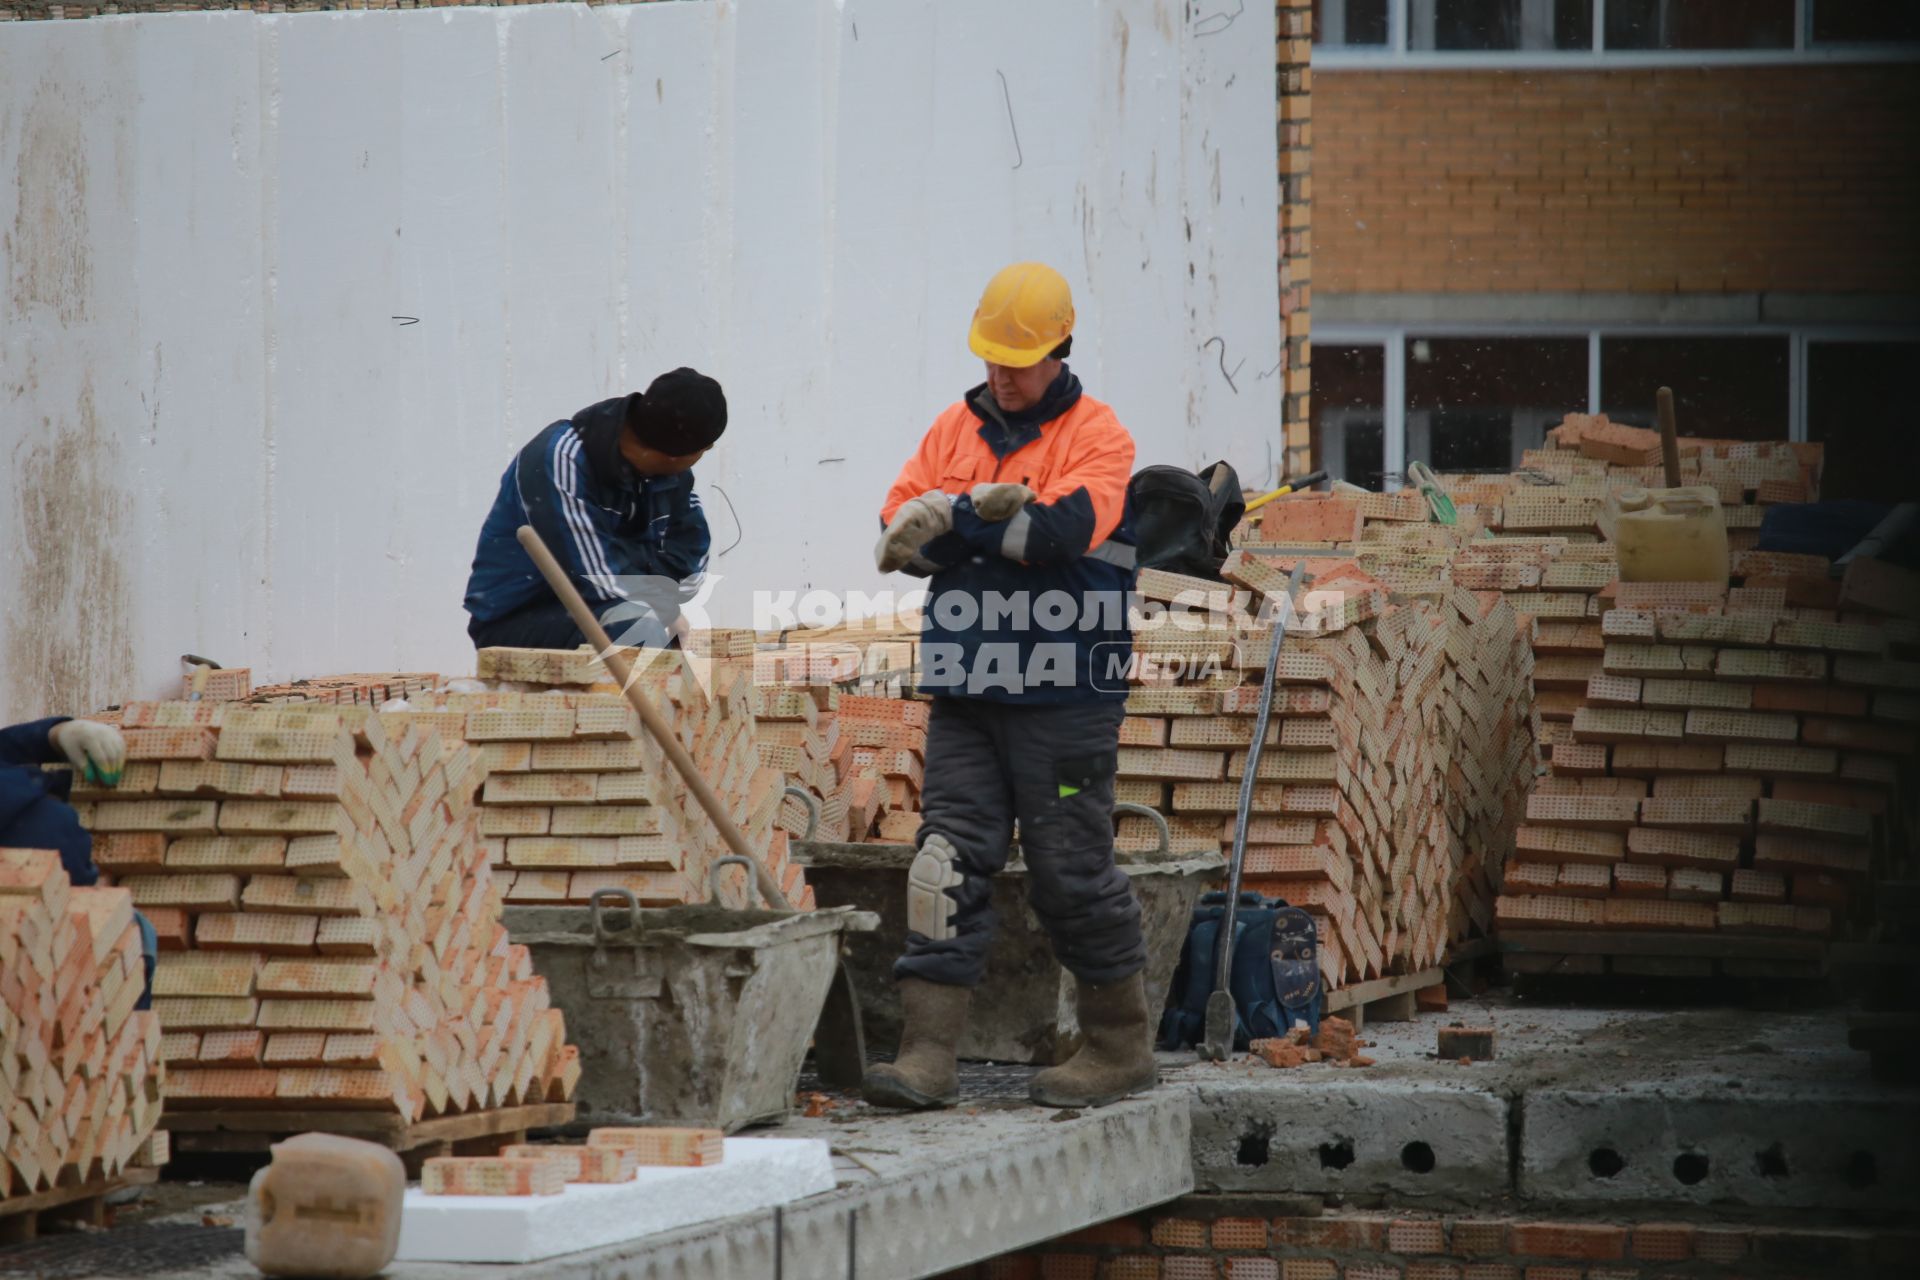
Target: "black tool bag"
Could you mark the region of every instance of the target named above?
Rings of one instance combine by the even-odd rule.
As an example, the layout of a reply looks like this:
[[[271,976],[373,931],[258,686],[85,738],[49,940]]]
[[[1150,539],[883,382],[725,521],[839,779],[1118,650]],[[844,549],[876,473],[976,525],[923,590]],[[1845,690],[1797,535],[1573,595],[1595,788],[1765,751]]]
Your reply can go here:
[[[1140,568],[1154,568],[1219,582],[1220,568],[1230,549],[1231,534],[1244,514],[1245,506],[1240,481],[1231,465],[1218,461],[1197,474],[1171,465],[1145,467],[1130,479],[1128,491],[1137,542],[1137,562]]]

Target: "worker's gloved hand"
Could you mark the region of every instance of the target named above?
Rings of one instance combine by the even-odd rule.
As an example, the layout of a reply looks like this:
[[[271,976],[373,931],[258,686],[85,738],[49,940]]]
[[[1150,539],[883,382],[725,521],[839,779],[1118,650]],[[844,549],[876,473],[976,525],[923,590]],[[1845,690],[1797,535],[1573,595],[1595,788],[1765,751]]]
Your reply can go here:
[[[57,725],[49,733],[50,744],[70,761],[77,775],[110,786],[118,784],[126,762],[126,745],[120,731],[112,725],[76,718]]]
[[[940,490],[931,490],[902,504],[876,546],[876,563],[881,572],[891,572],[906,566],[929,540],[952,530],[952,500]]]
[[[995,522],[1009,519],[1028,503],[1034,501],[1037,495],[1023,483],[984,483],[973,486],[971,494],[973,509],[984,521]]]

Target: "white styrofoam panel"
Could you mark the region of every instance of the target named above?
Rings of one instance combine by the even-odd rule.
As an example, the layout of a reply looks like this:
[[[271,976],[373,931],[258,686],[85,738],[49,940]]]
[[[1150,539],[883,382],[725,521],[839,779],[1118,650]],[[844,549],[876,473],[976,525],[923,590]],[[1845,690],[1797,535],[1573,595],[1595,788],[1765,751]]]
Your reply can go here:
[[[630,1183],[572,1184],[553,1196],[428,1196],[415,1186],[405,1192],[397,1259],[410,1262],[523,1263],[639,1239],[680,1228],[786,1204],[835,1188],[829,1144],[817,1139],[728,1138],[721,1164],[700,1168],[643,1167]]]
[[[1251,480],[1269,478],[1280,444],[1271,13],[1249,6],[1229,27],[1164,0],[946,5],[930,0],[712,0],[702,3],[329,13],[148,15],[0,29],[0,187],[5,323],[0,329],[0,525],[9,541],[0,563],[0,716],[78,710],[172,690],[182,651],[252,665],[260,679],[367,668],[465,670],[471,660],[459,603],[479,521],[514,450],[545,423],[685,363],[721,378],[734,411],[731,431],[699,471],[716,535],[716,621],[745,625],[754,590],[880,587],[869,558],[881,494],[932,418],[983,374],[964,346],[970,310],[991,271],[1019,257],[1053,261],[1077,290],[1076,371],[1137,435],[1140,462],[1232,459]]]

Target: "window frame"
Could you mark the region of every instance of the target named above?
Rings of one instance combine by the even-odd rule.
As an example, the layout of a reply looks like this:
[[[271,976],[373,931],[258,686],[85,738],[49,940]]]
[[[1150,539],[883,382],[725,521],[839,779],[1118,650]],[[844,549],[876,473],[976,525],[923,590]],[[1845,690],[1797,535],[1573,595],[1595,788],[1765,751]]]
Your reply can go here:
[[[1388,0],[1388,42],[1384,45],[1314,45],[1311,56],[1315,69],[1387,69],[1406,70],[1487,68],[1564,70],[1627,69],[1709,65],[1769,65],[1815,63],[1892,63],[1920,61],[1920,42],[1848,44],[1812,41],[1813,6],[1822,0],[1794,0],[1793,47],[1773,50],[1607,50],[1604,37],[1607,0],[1593,0],[1593,48],[1586,50],[1430,51],[1409,49],[1409,0]]]
[[[1920,325],[1820,325],[1755,323],[1674,325],[1615,323],[1591,325],[1518,321],[1507,323],[1360,323],[1315,325],[1314,346],[1383,346],[1383,489],[1389,492],[1399,489],[1407,464],[1406,350],[1409,337],[1502,339],[1583,338],[1587,341],[1587,400],[1584,407],[1568,406],[1566,412],[1601,412],[1600,345],[1605,338],[1784,337],[1788,343],[1788,440],[1801,444],[1808,439],[1808,347],[1818,343],[1920,342]],[[1326,466],[1326,460],[1315,458],[1315,466]]]

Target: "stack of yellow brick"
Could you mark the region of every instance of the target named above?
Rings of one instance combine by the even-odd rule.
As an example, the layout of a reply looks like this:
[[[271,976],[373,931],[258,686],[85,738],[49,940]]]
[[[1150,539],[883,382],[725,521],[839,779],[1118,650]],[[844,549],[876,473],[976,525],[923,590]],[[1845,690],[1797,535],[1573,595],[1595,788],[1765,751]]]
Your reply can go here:
[[[1448,944],[1491,928],[1494,872],[1510,841],[1532,770],[1527,650],[1512,609],[1495,594],[1449,590],[1436,599],[1393,602],[1378,581],[1345,559],[1310,559],[1311,589],[1278,657],[1275,706],[1255,785],[1246,862],[1246,885],[1308,909],[1322,921],[1322,969],[1333,986],[1418,969],[1439,961]],[[1287,559],[1243,550],[1228,561],[1225,575],[1240,588],[1207,625],[1142,626],[1135,638],[1142,655],[1225,660],[1193,681],[1140,687],[1131,694],[1120,759],[1120,797],[1167,812],[1179,846],[1230,847],[1262,678],[1272,647],[1271,613],[1285,587]],[[1148,599],[1217,600],[1228,587],[1146,571],[1140,592]],[[1154,838],[1147,823],[1123,817],[1119,843],[1138,849]]]
[[[366,709],[315,704],[268,707],[204,702],[130,704],[123,711],[130,763],[116,788],[75,787],[76,809],[95,837],[95,858],[154,923],[163,943],[153,1002],[165,1035],[166,1105],[174,1109],[364,1107],[417,1118],[570,1097],[578,1074],[577,1056],[524,947],[511,945],[500,922],[500,900],[479,837],[475,793],[486,773],[478,751],[455,738]]]
[[[0,848],[0,1203],[50,1188],[116,1176],[133,1163],[154,1164],[164,1161],[164,1139],[153,1141],[163,1078],[160,1025],[154,1013],[134,1011],[144,984],[144,965],[129,892],[109,887],[73,888],[56,852]]]
[[[1766,932],[1826,936],[1871,866],[1894,790],[1912,771],[1920,695],[1920,623],[1857,609],[1842,613],[1789,605],[1785,588],[1685,584],[1619,584],[1600,623],[1604,649],[1566,740],[1551,747],[1552,775],[1537,784],[1498,908],[1501,927]],[[1735,560],[1746,581],[1787,576],[1824,584],[1824,564],[1748,552]]]
[[[728,849],[660,748],[591,652],[491,649],[480,652],[481,679],[515,684],[517,691],[421,694],[394,716],[462,735],[479,749],[489,769],[478,819],[485,849],[509,903],[581,903],[598,888],[627,888],[644,904],[660,906],[709,898],[709,869]],[[756,849],[761,849],[791,904],[811,904],[801,868],[787,859],[788,832],[777,828],[785,777],[760,759],[749,650],[713,656],[657,653],[636,677]],[[720,879],[723,901],[745,906],[745,878],[738,872]]]

